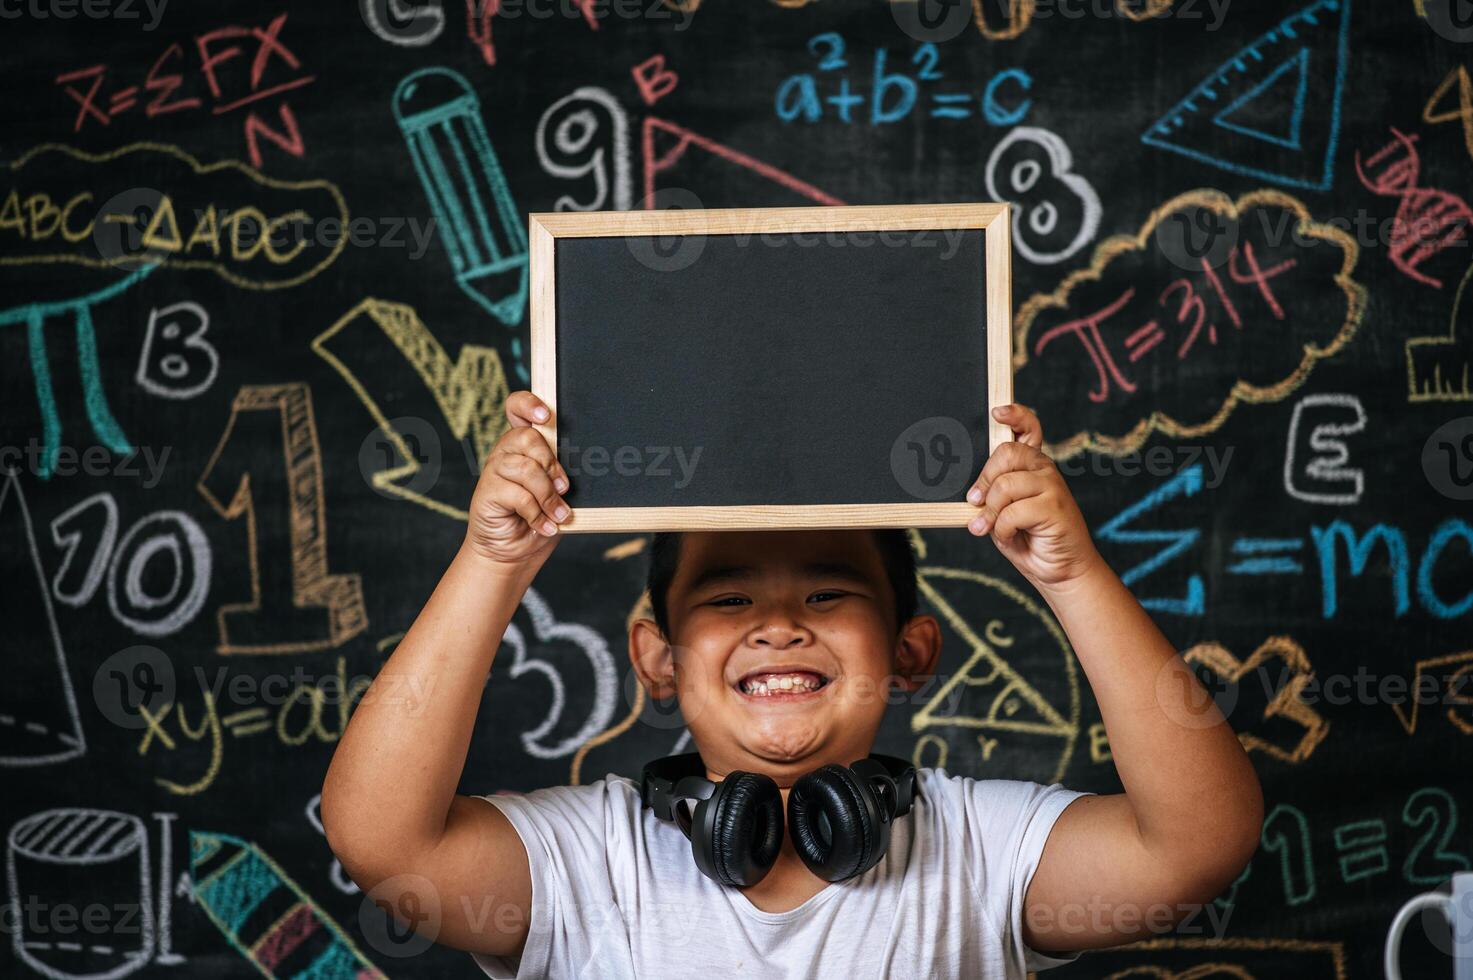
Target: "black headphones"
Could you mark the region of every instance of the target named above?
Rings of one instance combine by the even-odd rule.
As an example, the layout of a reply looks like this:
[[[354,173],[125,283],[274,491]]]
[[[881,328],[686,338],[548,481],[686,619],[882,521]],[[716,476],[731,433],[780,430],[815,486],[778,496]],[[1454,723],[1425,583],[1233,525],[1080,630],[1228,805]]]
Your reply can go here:
[[[644,767],[640,790],[643,806],[652,808],[658,818],[676,823],[690,840],[695,863],[704,874],[723,885],[741,887],[756,884],[768,873],[780,852],[784,821],[780,791],[774,780],[765,774],[735,771],[719,782],[710,781],[698,752],[657,759]],[[787,826],[797,854],[816,876],[835,883],[861,874],[879,862],[889,845],[891,820],[909,812],[916,794],[916,774],[909,762],[892,756],[873,754],[846,767],[830,763],[800,777],[789,791]],[[698,800],[692,814],[687,800]]]

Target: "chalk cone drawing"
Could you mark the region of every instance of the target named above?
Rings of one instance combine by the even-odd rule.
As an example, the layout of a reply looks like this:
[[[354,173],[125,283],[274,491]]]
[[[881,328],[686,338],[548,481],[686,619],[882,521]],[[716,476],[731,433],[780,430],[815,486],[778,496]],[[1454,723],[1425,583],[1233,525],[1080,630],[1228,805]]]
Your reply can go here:
[[[9,474],[0,479],[0,551],[13,563],[29,565],[24,571],[8,566],[5,586],[0,591],[0,612],[7,626],[6,684],[0,686],[0,766],[35,766],[67,761],[85,754],[86,745],[61,639],[35,537],[33,525],[17,475]]]

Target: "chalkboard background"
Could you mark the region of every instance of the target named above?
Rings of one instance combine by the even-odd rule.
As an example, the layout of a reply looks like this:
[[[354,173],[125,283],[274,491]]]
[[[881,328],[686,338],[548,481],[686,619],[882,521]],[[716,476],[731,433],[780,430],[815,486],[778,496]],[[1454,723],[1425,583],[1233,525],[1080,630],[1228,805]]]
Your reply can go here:
[[[295,905],[291,937],[254,953],[283,976],[324,955],[317,975],[433,976],[474,969],[460,952],[405,943],[345,880],[315,823],[314,800],[346,712],[417,612],[458,543],[478,457],[495,441],[505,389],[525,386],[526,318],[514,271],[493,289],[467,277],[482,230],[433,204],[392,105],[400,80],[430,65],[449,69],[475,96],[449,108],[470,168],[494,146],[511,214],[575,207],[724,206],[1008,200],[1018,205],[1014,266],[1019,399],[1036,406],[1103,552],[1217,690],[1261,773],[1269,806],[1262,848],[1241,880],[1187,934],[1141,948],[1088,955],[1060,977],[1235,963],[1251,976],[1376,977],[1384,928],[1400,902],[1470,866],[1471,646],[1469,307],[1455,302],[1468,269],[1469,47],[1442,0],[1313,0],[1305,4],[1147,0],[962,5],[929,36],[908,4],[641,3],[564,10],[507,2],[489,19],[444,0],[442,13],[405,23],[379,3],[169,4],[156,22],[144,5],[5,7],[0,244],[6,482],[0,509],[7,671],[0,722],[11,895],[36,896],[9,924],[4,975],[75,976],[147,954],[139,975],[255,976],[246,951]],[[890,714],[878,748],[958,772],[1117,789],[1094,703],[1056,623],[990,544],[953,531],[921,533],[923,599],[946,626],[945,683]],[[461,790],[482,793],[589,780],[686,747],[680,722],[634,695],[621,640],[645,571],[641,538],[594,536],[563,541],[514,624],[488,687]],[[311,243],[215,254],[209,210],[238,231],[257,213]],[[1450,975],[1415,927],[1408,975]],[[514,259],[516,239],[490,207],[488,237]],[[105,203],[139,223],[87,225]],[[163,265],[101,263],[142,250]],[[331,221],[346,217],[353,238],[336,245]],[[549,671],[568,689],[555,717]]]

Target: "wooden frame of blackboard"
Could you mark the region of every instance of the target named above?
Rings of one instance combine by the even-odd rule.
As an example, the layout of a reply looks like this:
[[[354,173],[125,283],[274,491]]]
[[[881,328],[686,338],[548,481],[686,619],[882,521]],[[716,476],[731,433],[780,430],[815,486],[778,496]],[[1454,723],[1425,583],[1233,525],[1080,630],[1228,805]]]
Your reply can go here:
[[[531,390],[554,411],[551,422],[535,426],[557,450],[557,375],[556,240],[562,238],[849,232],[980,230],[984,236],[988,444],[990,453],[1012,436],[1009,428],[991,417],[991,408],[1012,402],[1011,212],[1006,203],[968,203],[962,204],[713,209],[665,209],[626,211],[533,213],[529,215]],[[574,507],[561,532],[850,528],[871,527],[953,527],[965,525],[978,511],[967,502],[924,502],[920,503],[617,507]]]

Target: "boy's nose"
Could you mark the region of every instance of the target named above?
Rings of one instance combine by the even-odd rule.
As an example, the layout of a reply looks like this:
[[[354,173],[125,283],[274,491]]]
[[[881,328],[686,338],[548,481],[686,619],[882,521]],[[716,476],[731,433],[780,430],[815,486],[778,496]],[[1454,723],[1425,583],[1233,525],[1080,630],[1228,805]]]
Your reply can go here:
[[[748,640],[751,645],[780,650],[806,644],[812,640],[811,633],[805,628],[795,624],[767,623],[754,629],[748,636]]]

